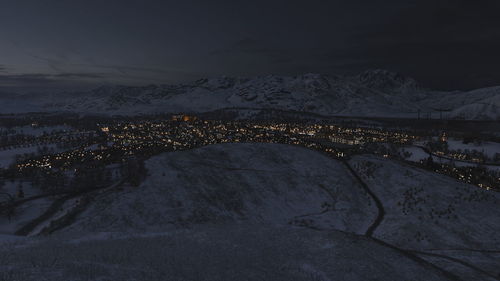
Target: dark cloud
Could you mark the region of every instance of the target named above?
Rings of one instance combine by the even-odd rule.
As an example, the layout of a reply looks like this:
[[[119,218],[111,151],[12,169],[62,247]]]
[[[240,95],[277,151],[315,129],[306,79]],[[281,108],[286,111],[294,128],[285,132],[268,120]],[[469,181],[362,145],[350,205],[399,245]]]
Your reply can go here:
[[[62,73],[60,74],[56,74],[51,76],[47,76],[47,77],[54,78],[59,78],[78,79],[101,79],[105,77],[105,76],[101,74],[91,73]]]
[[[51,74],[38,73],[34,74],[0,74],[0,90],[5,91],[18,91],[22,92],[27,91],[61,90],[65,88],[74,89],[87,88],[91,88],[101,84],[105,76],[101,74],[93,73],[65,73]]]
[[[88,64],[78,64],[81,66],[88,66],[97,68],[110,69],[115,70],[115,71],[125,75],[136,73],[150,73],[164,75],[169,75],[189,77],[193,78],[198,77],[200,73],[184,71],[180,70],[171,70],[158,68],[144,67],[131,66],[115,65],[110,65]]]
[[[263,64],[278,65],[284,65],[292,63],[297,60],[297,54],[294,55],[290,50],[283,48],[272,48],[266,46],[265,42],[250,38],[245,38],[236,41],[235,43],[228,47],[223,49],[220,49],[209,52],[209,55],[223,60],[229,58],[234,58],[241,61],[245,57],[251,60],[261,60]]]
[[[0,75],[0,81],[6,82],[9,81],[13,81],[36,82],[56,82],[60,79],[101,79],[105,77],[101,74],[93,73],[68,73],[50,74],[46,74],[38,73],[36,74],[12,74]]]
[[[398,71],[414,77],[429,87],[434,87],[444,89],[468,89],[500,84],[500,73],[497,66],[500,62],[500,57],[497,51],[500,47],[500,17],[496,14],[500,9],[500,1],[481,1],[481,4],[471,1],[440,0],[432,3],[427,1],[420,1],[412,6],[402,9],[397,13],[356,32],[347,41],[358,43],[353,46],[337,52],[336,58],[357,58],[366,63],[361,63],[360,67],[379,67]]]
[[[274,56],[282,54],[284,50],[270,48],[266,48],[263,42],[258,41],[254,39],[249,38],[245,38],[237,41],[231,46],[225,49],[221,49],[210,52],[211,55],[217,55],[240,54],[254,54],[268,56]]]

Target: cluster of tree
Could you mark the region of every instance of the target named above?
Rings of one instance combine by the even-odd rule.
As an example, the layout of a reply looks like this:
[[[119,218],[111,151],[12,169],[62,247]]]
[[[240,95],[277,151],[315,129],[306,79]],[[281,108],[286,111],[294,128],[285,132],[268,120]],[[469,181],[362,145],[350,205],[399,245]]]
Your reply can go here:
[[[113,175],[110,169],[106,169],[103,165],[99,165],[99,164],[92,167],[84,167],[77,169],[73,177],[69,183],[69,187],[74,191],[88,190],[95,189],[107,186],[113,183]]]
[[[480,164],[473,166],[462,167],[456,166],[452,163],[446,164],[437,163],[433,161],[432,157],[429,156],[427,160],[422,163],[423,167],[435,171],[452,176],[460,179],[468,183],[479,185],[480,184],[500,191],[500,183],[497,181],[500,176],[500,171],[496,171],[488,169]]]
[[[122,167],[121,172],[122,176],[131,184],[134,186],[139,186],[142,181],[146,178],[147,174],[147,170],[145,166],[144,160],[136,157],[129,157],[125,162]]]
[[[440,141],[431,141],[427,142],[426,146],[432,151],[440,151],[448,154],[449,150],[448,142],[439,140]]]
[[[500,153],[496,153],[491,157],[482,150],[483,151],[479,151],[475,149],[471,149],[471,150],[467,149],[461,150],[462,149],[459,149],[455,150],[450,150],[449,153],[454,154],[454,153],[464,155],[466,160],[480,159],[482,163],[483,162],[491,162],[489,161],[496,162],[500,162]]]
[[[46,191],[59,191],[63,190],[67,188],[69,182],[69,178],[66,174],[61,171],[51,171],[35,170],[33,174],[30,174],[28,178],[30,179],[34,186],[38,186],[41,190]]]
[[[412,156],[411,152],[406,150],[400,145],[392,143],[368,143],[364,145],[363,150],[362,152],[371,153],[369,154],[388,155],[392,157],[390,158],[394,158],[403,160],[408,158]]]
[[[361,177],[366,178],[374,178],[376,170],[380,168],[382,166],[379,164],[375,163],[371,161],[364,161],[357,163],[354,167]]]

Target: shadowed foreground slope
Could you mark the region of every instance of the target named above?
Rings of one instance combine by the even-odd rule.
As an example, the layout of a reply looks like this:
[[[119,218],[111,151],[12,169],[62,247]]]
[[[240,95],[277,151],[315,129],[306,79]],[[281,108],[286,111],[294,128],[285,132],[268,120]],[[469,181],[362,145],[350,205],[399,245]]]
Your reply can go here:
[[[298,147],[274,144],[220,144],[187,151],[167,153],[149,159],[146,163],[148,175],[139,187],[124,186],[122,190],[112,189],[96,195],[84,210],[48,237],[27,238],[10,244],[5,242],[0,249],[0,280],[291,280],[498,280],[495,266],[499,252],[485,252],[497,243],[498,196],[444,176],[424,171],[392,161],[371,156],[357,156],[344,164],[318,152]],[[370,230],[371,238],[364,235]]]
[[[115,280],[276,280],[381,280],[388,281],[413,280],[417,281],[454,280],[454,278],[424,262],[407,256],[403,253],[375,242],[369,238],[333,231],[323,232],[300,228],[278,227],[239,224],[231,226],[203,227],[198,226],[185,230],[180,230],[163,233],[149,233],[141,236],[114,238],[112,234],[76,239],[55,237],[35,243],[27,248],[8,248],[3,250],[0,280]]]

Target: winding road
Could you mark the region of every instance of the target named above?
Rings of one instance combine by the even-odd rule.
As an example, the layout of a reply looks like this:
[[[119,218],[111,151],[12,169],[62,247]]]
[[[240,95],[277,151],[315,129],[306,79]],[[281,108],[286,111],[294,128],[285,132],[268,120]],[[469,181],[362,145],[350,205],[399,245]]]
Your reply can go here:
[[[372,238],[373,234],[377,228],[382,222],[386,213],[383,205],[381,200],[374,194],[368,186],[358,174],[351,166],[348,162],[347,160],[342,159],[341,161],[360,184],[364,190],[368,193],[374,202],[378,210],[378,213],[376,218],[367,230],[365,234],[367,236]]]

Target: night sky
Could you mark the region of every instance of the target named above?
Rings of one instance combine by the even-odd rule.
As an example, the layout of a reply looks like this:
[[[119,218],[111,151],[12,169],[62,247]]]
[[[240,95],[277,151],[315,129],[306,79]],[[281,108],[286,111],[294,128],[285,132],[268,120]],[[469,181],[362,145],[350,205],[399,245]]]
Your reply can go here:
[[[205,77],[232,76],[248,76],[274,74],[292,75],[305,73],[352,74],[368,69],[380,68],[398,72],[417,79],[423,86],[440,89],[469,89],[500,84],[500,0],[471,1],[467,0],[407,0],[361,1],[357,0],[329,1],[198,1],[56,0],[16,1],[2,1],[0,8],[0,90],[9,91],[78,89],[94,87],[103,84],[141,85],[145,84],[185,82]]]

